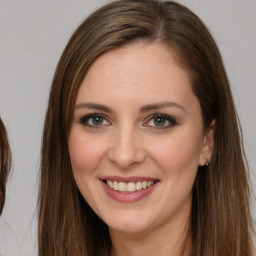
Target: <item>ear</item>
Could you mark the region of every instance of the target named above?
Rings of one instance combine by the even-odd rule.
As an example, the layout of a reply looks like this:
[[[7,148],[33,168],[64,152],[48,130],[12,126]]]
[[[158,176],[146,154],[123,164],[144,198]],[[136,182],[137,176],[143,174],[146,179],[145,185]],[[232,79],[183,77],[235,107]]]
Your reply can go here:
[[[215,123],[216,123],[215,120],[213,120],[206,130],[204,136],[203,140],[202,147],[199,159],[199,165],[202,166],[208,165],[210,161],[214,145],[214,141]]]

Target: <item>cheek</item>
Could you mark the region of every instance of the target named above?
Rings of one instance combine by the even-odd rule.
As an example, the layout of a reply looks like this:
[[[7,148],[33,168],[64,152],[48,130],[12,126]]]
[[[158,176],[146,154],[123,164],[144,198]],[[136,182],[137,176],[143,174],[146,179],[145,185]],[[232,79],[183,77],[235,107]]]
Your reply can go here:
[[[79,173],[89,173],[96,169],[101,158],[104,150],[102,146],[100,148],[99,144],[89,138],[86,138],[85,136],[74,130],[73,132],[72,130],[70,135],[69,142],[69,151],[71,163],[74,174]]]
[[[162,169],[168,172],[169,171],[173,173],[182,174],[182,172],[191,171],[197,171],[201,149],[201,134],[195,134],[187,135],[182,134],[180,135],[173,136],[162,141],[156,144],[156,142],[152,148],[152,156],[161,168]]]

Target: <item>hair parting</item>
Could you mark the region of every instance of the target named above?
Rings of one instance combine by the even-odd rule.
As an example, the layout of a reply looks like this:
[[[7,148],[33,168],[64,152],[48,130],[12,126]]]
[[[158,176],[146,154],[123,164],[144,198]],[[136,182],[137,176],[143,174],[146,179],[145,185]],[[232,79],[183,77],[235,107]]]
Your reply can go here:
[[[42,145],[41,176],[38,204],[39,217],[38,222],[38,234],[39,256],[89,256],[100,255],[111,256],[111,241],[106,224],[95,214],[82,197],[75,183],[70,162],[68,146],[69,134],[73,118],[74,106],[78,90],[88,70],[97,58],[108,51],[131,43],[160,44],[168,48],[175,56],[179,64],[186,69],[190,76],[193,91],[199,100],[205,129],[215,120],[214,148],[209,166],[199,167],[193,190],[193,195],[189,233],[184,242],[184,247],[191,247],[191,255],[196,256],[210,255],[215,256],[224,255],[249,256],[253,255],[252,235],[254,231],[249,206],[250,191],[248,181],[248,169],[242,143],[241,132],[228,80],[220,53],[213,38],[204,24],[197,16],[185,7],[172,1],[138,0],[122,0],[109,3],[91,14],[76,30],[69,41],[60,59],[53,79],[45,121]]]

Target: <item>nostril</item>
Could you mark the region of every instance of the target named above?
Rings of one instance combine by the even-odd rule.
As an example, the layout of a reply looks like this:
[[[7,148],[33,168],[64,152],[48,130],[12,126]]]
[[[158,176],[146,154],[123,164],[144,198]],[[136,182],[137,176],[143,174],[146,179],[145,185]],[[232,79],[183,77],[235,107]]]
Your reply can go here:
[[[120,168],[123,169],[130,168],[136,165],[141,163],[145,160],[146,156],[146,155],[143,149],[138,147],[124,145],[120,143],[120,144],[113,148],[109,150],[108,155],[109,160]]]

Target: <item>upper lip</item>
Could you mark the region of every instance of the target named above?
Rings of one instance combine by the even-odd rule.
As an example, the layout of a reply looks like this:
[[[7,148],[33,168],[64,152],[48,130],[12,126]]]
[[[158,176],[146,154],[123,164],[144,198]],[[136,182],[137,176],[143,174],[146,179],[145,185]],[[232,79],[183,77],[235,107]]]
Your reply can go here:
[[[159,179],[155,178],[139,176],[132,176],[128,177],[118,176],[104,176],[106,177],[101,177],[100,180],[105,180],[121,182],[129,183],[130,182],[149,181],[159,181]]]

